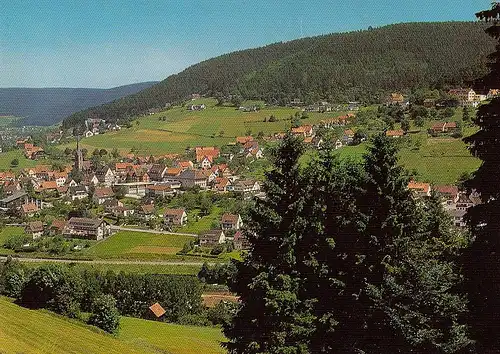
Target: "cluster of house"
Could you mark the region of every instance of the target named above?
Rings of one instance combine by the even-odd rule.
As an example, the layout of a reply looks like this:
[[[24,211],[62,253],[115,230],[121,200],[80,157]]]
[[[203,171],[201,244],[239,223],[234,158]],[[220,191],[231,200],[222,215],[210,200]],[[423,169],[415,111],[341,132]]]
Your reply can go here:
[[[45,224],[41,221],[30,221],[25,224],[25,233],[31,236],[35,240],[45,235],[52,236],[61,235],[67,238],[71,238],[91,240],[101,240],[112,234],[112,230],[111,225],[103,219],[99,219],[76,217],[72,217],[68,220],[58,219],[53,220],[50,224]],[[232,241],[236,250],[244,250],[249,248],[248,240],[240,230],[243,224],[240,214],[229,214],[227,213],[222,215],[220,222],[221,228],[207,231],[199,235],[198,240],[199,246],[204,247],[212,247]],[[182,226],[187,223],[188,217],[185,209],[166,209],[163,215],[164,223],[167,227],[178,226]],[[150,214],[154,217],[162,217],[155,214]]]
[[[459,131],[459,128],[456,122],[435,122],[429,130],[429,134],[434,136],[444,134],[450,134]],[[394,138],[404,137],[405,133],[402,129],[397,129],[395,130],[388,130],[385,132],[386,136]]]
[[[442,197],[444,207],[451,217],[455,226],[462,228],[466,226],[464,218],[468,208],[482,203],[480,195],[476,192],[468,193],[459,190],[458,187],[450,185],[440,185],[432,186],[428,183],[410,181],[408,185],[409,189],[414,192],[416,196],[424,198],[431,196],[432,190]]]
[[[29,138],[25,138],[23,139],[19,139],[16,141],[16,145],[19,149],[23,149],[24,155],[27,159],[35,160],[44,157],[45,152],[43,148],[35,145],[31,143]]]
[[[25,233],[31,236],[34,240],[46,235],[54,236],[61,235],[68,238],[72,238],[92,240],[101,240],[110,235],[112,231],[109,223],[102,219],[85,218],[77,217],[72,217],[68,220],[54,219],[50,225],[46,225],[41,221],[31,221],[25,224]]]
[[[303,138],[305,143],[311,145],[316,148],[320,148],[324,142],[322,138],[316,134],[316,129],[319,127],[330,129],[347,125],[352,122],[356,115],[349,113],[349,114],[322,121],[318,126],[308,125],[303,125],[291,129],[291,134],[295,136],[299,136]],[[354,138],[355,132],[351,129],[346,129],[341,137],[334,140],[336,150],[337,149],[352,143]],[[281,139],[285,135],[282,133],[279,135],[275,135],[275,139]]]
[[[121,126],[115,123],[108,122],[103,119],[93,118],[89,118],[85,120],[85,125],[86,129],[83,135],[87,138],[91,137],[95,135],[101,134],[107,131],[116,131],[121,130]]]
[[[497,96],[500,92],[500,89],[490,89],[486,92],[477,92],[471,88],[455,88],[457,89],[452,89],[448,91],[448,95],[456,98],[461,106],[469,106],[476,107],[482,102]]]

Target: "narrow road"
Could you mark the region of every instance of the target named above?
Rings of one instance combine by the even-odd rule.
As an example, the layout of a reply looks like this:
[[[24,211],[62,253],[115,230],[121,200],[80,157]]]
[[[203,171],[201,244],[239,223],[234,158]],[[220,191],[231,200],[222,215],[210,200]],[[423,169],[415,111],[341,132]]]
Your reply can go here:
[[[165,265],[180,266],[184,265],[193,266],[202,266],[203,262],[199,262],[165,261],[146,261],[124,260],[85,260],[63,259],[41,258],[34,258],[14,257],[12,258],[24,262],[34,262],[32,263],[41,262],[68,263],[100,264],[121,264],[144,265]],[[0,261],[6,261],[8,257],[4,256],[0,256]],[[214,265],[217,263],[210,262],[206,263],[210,265]]]
[[[185,233],[177,233],[165,231],[158,231],[156,230],[146,229],[130,228],[112,225],[111,224],[111,228],[112,230],[121,231],[131,231],[148,233],[157,234],[173,235],[188,236],[197,237],[199,236],[195,234]]]

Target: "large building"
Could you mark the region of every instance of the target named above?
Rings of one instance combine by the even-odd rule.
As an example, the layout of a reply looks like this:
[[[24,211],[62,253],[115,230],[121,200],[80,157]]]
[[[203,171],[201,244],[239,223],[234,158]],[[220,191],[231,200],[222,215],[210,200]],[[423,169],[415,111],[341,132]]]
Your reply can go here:
[[[72,217],[68,222],[65,227],[63,232],[64,236],[71,238],[76,238],[96,240],[101,240],[106,237],[110,235],[111,231],[110,226],[107,222],[101,219],[97,219],[83,218]]]

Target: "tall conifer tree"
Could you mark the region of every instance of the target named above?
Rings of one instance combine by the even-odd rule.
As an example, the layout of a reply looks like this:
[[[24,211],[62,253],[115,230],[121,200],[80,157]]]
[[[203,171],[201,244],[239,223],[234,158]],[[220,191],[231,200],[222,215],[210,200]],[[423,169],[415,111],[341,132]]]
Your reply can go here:
[[[299,139],[287,135],[274,157],[274,170],[268,173],[264,188],[267,196],[265,200],[258,200],[251,213],[251,220],[246,231],[253,248],[243,262],[239,264],[236,280],[231,289],[240,296],[242,305],[231,324],[225,327],[224,332],[229,341],[226,345],[230,353],[307,353],[308,334],[311,330],[310,317],[298,295],[301,283],[297,268],[296,245],[305,221],[302,215],[304,199],[304,184],[301,179],[299,164],[299,159],[304,151],[304,145]]]
[[[500,97],[495,97],[490,102],[479,107],[474,123],[481,128],[476,133],[464,139],[473,155],[482,160],[480,167],[465,184],[469,192],[475,191],[480,194],[483,204],[476,205],[468,210],[467,219],[472,235],[472,244],[464,256],[463,265],[470,304],[470,323],[473,335],[478,343],[478,351],[483,352],[500,352],[500,196],[500,121]],[[500,6],[499,2],[494,2],[491,9],[480,12],[475,15],[480,19],[492,24],[486,29],[486,33],[499,41],[496,47],[496,51],[489,56],[489,63],[490,73],[476,82],[476,86],[484,90],[500,88],[500,26],[498,22],[500,15]]]

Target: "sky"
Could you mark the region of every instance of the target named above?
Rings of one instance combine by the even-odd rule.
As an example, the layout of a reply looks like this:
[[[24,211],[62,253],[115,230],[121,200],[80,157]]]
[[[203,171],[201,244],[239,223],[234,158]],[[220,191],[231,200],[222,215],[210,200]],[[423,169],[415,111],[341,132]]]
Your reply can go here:
[[[473,21],[475,12],[488,8],[490,0],[335,0],[154,0],[0,0],[0,87],[84,87],[107,88],[144,81],[159,81],[203,60],[232,51],[261,46],[277,42],[330,33],[365,29],[393,23],[431,21]]]

